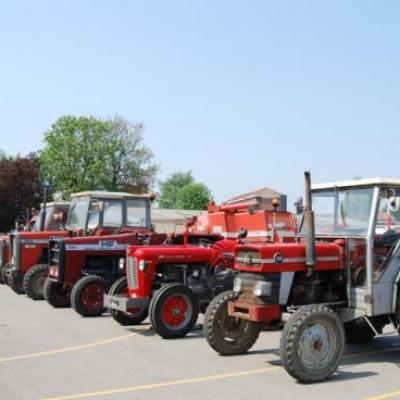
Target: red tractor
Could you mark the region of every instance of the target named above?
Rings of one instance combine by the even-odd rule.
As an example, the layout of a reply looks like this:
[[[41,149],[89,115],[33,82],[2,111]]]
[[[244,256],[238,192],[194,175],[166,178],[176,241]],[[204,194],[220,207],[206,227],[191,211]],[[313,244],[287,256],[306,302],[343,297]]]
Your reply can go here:
[[[63,232],[69,206],[69,202],[53,202],[43,205],[39,214],[31,231],[14,231],[9,235],[11,260],[8,264],[4,266],[3,274],[8,284],[16,293],[21,294],[27,292],[27,294],[34,298],[41,295],[38,288],[43,282],[42,272],[47,269],[47,260],[48,238],[57,235],[66,235],[67,233]],[[24,281],[24,276],[28,271],[29,273]],[[28,277],[31,280],[27,286]]]
[[[37,232],[41,230],[62,230],[65,222],[65,218],[63,221],[55,221],[52,215],[56,215],[58,211],[53,211],[56,208],[65,213],[68,209],[68,203],[64,202],[54,202],[52,203],[46,203],[46,212],[43,211],[43,204],[38,216],[34,214],[25,226],[25,231],[32,231]],[[11,262],[11,257],[10,234],[0,236],[0,283],[7,283],[6,272]],[[41,224],[43,224],[43,229],[42,229]],[[17,222],[16,225],[20,226]],[[47,218],[44,218],[46,214]]]
[[[197,242],[189,243],[189,234],[186,230],[184,243],[180,245],[130,247],[127,252],[126,271],[126,280],[122,278],[111,288],[109,294],[105,296],[105,303],[114,319],[122,325],[131,325],[140,323],[148,316],[155,332],[164,338],[176,338],[185,336],[193,327],[197,320],[199,312],[204,313],[209,303],[216,295],[231,288],[235,273],[233,269],[233,261],[234,250],[237,244],[236,240],[223,239],[212,241],[203,239]],[[225,221],[232,219],[233,223],[235,218],[243,223],[239,236],[243,241],[247,234],[246,225],[260,227],[265,232],[271,217],[272,213],[267,211],[246,211],[243,207],[223,211],[219,210],[222,218],[220,222],[221,232],[226,229]],[[282,212],[275,215],[275,223],[285,230],[289,230],[295,226],[295,221],[291,214]]]
[[[115,280],[124,274],[124,264],[119,261],[124,258],[128,245],[161,244],[166,239],[166,235],[153,233],[151,224],[150,207],[153,198],[150,194],[142,196],[122,193],[103,193],[91,194],[90,201],[86,198],[79,198],[76,208],[81,210],[76,217],[76,224],[84,227],[84,231],[92,236],[65,238],[54,238],[50,240],[49,264],[50,263],[49,273],[43,288],[43,294],[48,303],[54,307],[66,307],[71,304],[76,311],[83,316],[97,316],[103,314],[103,295]]]
[[[244,354],[255,343],[263,326],[273,320],[279,319],[286,310],[292,314],[282,333],[280,348],[282,362],[287,371],[299,381],[305,383],[322,381],[330,377],[336,370],[342,358],[345,339],[349,342],[361,342],[371,340],[380,333],[385,325],[391,323],[399,330],[400,320],[400,294],[399,290],[400,272],[400,180],[390,179],[367,179],[313,186],[311,191],[310,175],[306,172],[306,208],[295,243],[280,242],[239,245],[235,252],[235,268],[238,273],[235,278],[233,290],[222,293],[212,301],[205,315],[204,334],[211,347],[222,355]]]

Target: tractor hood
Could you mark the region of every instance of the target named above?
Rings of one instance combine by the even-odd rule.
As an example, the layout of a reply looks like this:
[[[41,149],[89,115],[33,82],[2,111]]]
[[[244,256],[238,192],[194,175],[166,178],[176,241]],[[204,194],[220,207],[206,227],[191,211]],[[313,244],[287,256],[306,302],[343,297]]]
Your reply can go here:
[[[235,254],[235,268],[242,271],[263,272],[296,271],[306,271],[306,244],[304,240],[299,243],[277,243],[265,244],[241,245],[237,246]],[[343,265],[342,259],[343,253],[342,247],[334,243],[319,243],[317,242],[315,246],[316,262],[316,270],[323,270],[341,269]]]

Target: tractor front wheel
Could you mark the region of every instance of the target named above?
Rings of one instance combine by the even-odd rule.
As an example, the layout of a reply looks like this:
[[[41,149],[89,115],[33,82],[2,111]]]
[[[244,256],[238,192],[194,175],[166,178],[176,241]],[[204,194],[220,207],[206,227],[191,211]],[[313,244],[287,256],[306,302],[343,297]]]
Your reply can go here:
[[[149,315],[151,324],[155,332],[165,339],[184,337],[193,327],[197,320],[199,312],[199,306],[197,296],[188,286],[180,284],[169,284],[164,286],[156,292],[152,299],[149,307],[150,311]]]
[[[104,294],[107,290],[107,283],[104,278],[94,275],[89,276],[84,276],[75,283],[71,293],[71,305],[77,313],[84,317],[94,317],[102,315],[105,310],[103,300]]]
[[[20,295],[25,293],[24,289],[23,288],[22,282],[20,279],[16,279],[13,275],[11,271],[12,267],[10,267],[8,272],[6,276],[8,285],[15,293]]]
[[[46,301],[51,305],[56,308],[64,308],[70,306],[70,296],[71,290],[65,286],[61,283],[53,281],[47,278],[43,286],[43,294]]]
[[[109,309],[110,313],[114,320],[118,322],[121,326],[137,325],[144,321],[148,315],[148,307],[144,308],[138,308],[135,312],[131,313],[124,313],[124,312],[112,309]],[[109,291],[109,295],[127,295],[127,280],[125,275],[114,282]]]
[[[286,324],[281,337],[280,351],[282,363],[288,373],[300,382],[305,383],[311,383],[323,381],[329,378],[337,369],[343,354],[345,339],[343,325],[338,316],[333,310],[325,306],[311,306],[302,308],[295,312]]]
[[[237,300],[238,295],[233,291],[226,291],[215,297],[208,307],[204,319],[204,336],[211,347],[216,351],[222,355],[234,355],[246,353],[252,347],[256,341],[263,326],[254,322],[241,319],[234,317],[228,315],[228,305],[229,301]]]
[[[23,281],[23,288],[28,297],[32,298],[34,300],[44,300],[43,291],[43,287],[44,283],[47,278],[48,274],[48,264],[39,264],[30,268],[25,275]]]
[[[6,274],[7,270],[8,269],[12,268],[12,264],[8,263],[7,263],[1,267],[0,270],[0,283],[5,284],[7,284],[7,278]]]

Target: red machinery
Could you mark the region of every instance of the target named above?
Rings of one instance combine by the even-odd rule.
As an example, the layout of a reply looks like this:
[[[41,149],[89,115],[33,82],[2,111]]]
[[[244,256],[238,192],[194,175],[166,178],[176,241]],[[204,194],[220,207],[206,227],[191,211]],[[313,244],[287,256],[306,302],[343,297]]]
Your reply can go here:
[[[105,302],[115,320],[123,325],[136,324],[144,320],[148,314],[154,330],[164,338],[173,338],[185,336],[196,322],[199,312],[204,312],[210,300],[220,293],[232,287],[234,275],[233,266],[233,254],[237,244],[236,240],[223,239],[213,242],[201,239],[197,245],[188,244],[187,239],[183,245],[153,246],[132,247],[128,248],[126,265],[127,289],[122,278],[120,283],[115,285],[105,297]],[[245,239],[249,232],[257,232],[255,240],[270,240],[272,236],[278,241],[278,229],[287,232],[291,231],[291,240],[294,240],[295,219],[287,212],[250,211],[243,204],[241,207],[221,208],[209,210],[209,218],[208,229],[200,231],[211,232],[231,237],[241,237],[241,241],[255,239]],[[195,230],[199,231],[199,224],[194,223]],[[184,237],[188,237],[187,231]]]
[[[398,261],[400,249],[399,233],[400,213],[400,180],[381,179],[361,180],[314,186],[311,192],[310,174],[306,173],[306,207],[302,224],[296,241],[292,243],[282,243],[278,242],[238,245],[235,251],[235,268],[238,273],[234,280],[233,290],[222,293],[213,300],[207,310],[204,323],[204,334],[211,347],[222,355],[243,354],[255,343],[263,326],[271,321],[279,319],[285,310],[293,314],[283,330],[281,341],[281,356],[283,365],[289,373],[301,382],[316,382],[326,379],[336,371],[343,353],[345,333],[349,342],[369,341],[391,321],[399,331],[400,317],[400,265]],[[315,220],[312,208],[312,203],[315,208]]]
[[[49,236],[62,235],[64,228],[70,203],[61,201],[43,204],[39,214],[36,219],[31,231],[22,232],[16,231],[11,232],[8,238],[4,243],[4,249],[7,256],[7,249],[9,262],[3,266],[3,276],[5,280],[14,291],[18,293],[24,293],[23,285],[22,281],[26,271],[32,267],[35,267],[35,271],[39,270],[43,264],[47,262],[47,255],[46,250]]]
[[[18,293],[26,292],[28,296],[34,299],[43,299],[42,288],[48,273],[48,259],[49,239],[56,237],[85,236],[101,236],[109,234],[124,232],[125,218],[131,218],[131,214],[127,212],[127,202],[132,210],[132,224],[140,224],[140,218],[147,218],[146,210],[149,206],[150,202],[153,197],[115,192],[93,192],[77,193],[72,195],[72,201],[67,220],[64,230],[58,231],[22,232],[16,232],[11,235],[13,261],[6,273],[8,283],[12,289]],[[46,217],[53,221],[53,216],[58,215],[46,211]],[[136,215],[137,203],[142,210],[140,215]],[[44,218],[38,218],[39,222]]]

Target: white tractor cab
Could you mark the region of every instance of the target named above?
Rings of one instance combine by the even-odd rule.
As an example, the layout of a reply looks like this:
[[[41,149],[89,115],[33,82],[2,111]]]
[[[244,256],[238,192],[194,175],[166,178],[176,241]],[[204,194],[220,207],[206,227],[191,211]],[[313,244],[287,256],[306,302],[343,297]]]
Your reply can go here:
[[[87,191],[85,192],[75,193],[71,195],[71,205],[65,229],[77,232],[79,236],[84,236],[96,234],[101,235],[113,233],[117,230],[122,232],[137,231],[143,231],[145,234],[151,230],[151,212],[150,214],[151,203],[154,198],[151,194],[146,194],[142,195],[120,192]]]
[[[298,380],[305,383],[322,381],[332,375],[336,370],[342,358],[345,338],[350,342],[357,343],[369,341],[381,332],[385,325],[392,324],[399,333],[400,321],[400,295],[399,291],[400,269],[400,179],[384,178],[374,178],[333,183],[312,185],[311,194],[311,204],[306,205],[305,215],[299,230],[300,241],[305,238],[311,249],[322,242],[336,243],[341,249],[341,265],[346,293],[343,301],[317,303],[301,307],[293,307],[294,313],[285,326],[281,341],[281,356],[283,364],[288,372]],[[307,219],[307,212],[311,214],[311,219]]]

